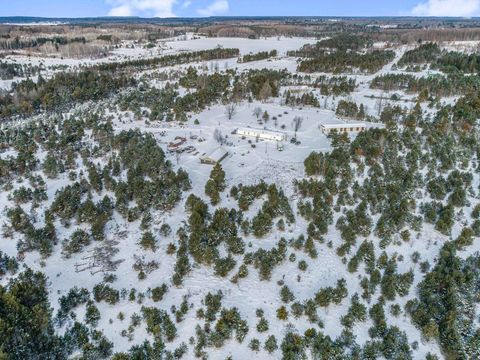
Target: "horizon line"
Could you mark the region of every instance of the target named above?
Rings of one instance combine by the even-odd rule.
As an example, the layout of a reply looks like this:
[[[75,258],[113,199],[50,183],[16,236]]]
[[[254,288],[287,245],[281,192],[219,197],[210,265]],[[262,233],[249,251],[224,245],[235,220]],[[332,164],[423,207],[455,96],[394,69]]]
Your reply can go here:
[[[0,19],[10,19],[14,18],[33,19],[70,19],[74,20],[91,19],[135,19],[148,20],[153,19],[158,20],[191,19],[220,19],[243,18],[302,18],[321,19],[325,18],[354,19],[460,19],[465,20],[480,19],[480,15],[467,17],[457,16],[427,16],[405,15],[233,15],[211,16],[192,16],[186,17],[182,16],[166,17],[153,17],[131,16],[111,16],[107,15],[99,16],[85,16],[79,17],[59,16],[47,17],[43,16],[19,15],[0,15]]]

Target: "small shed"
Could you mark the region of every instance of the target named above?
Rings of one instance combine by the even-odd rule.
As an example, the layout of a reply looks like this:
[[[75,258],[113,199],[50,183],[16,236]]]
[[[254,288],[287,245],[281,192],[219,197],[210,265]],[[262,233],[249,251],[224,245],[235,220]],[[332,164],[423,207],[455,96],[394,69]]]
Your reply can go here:
[[[200,157],[200,160],[202,164],[216,165],[217,163],[221,163],[229,154],[229,152],[222,147],[218,147],[218,148],[214,150],[214,151],[207,155]]]

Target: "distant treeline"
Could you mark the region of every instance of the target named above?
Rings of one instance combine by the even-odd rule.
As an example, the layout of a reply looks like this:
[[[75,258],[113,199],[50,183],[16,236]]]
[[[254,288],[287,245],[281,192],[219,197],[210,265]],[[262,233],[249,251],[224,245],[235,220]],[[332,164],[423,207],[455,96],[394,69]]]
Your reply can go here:
[[[470,23],[464,28],[457,27],[452,24],[452,28],[444,28],[446,24],[441,24],[439,28],[424,29],[424,25],[417,23],[418,28],[403,29],[399,28],[394,30],[390,29],[387,31],[380,31],[372,33],[370,35],[374,41],[389,42],[401,44],[409,44],[423,42],[463,41],[476,41],[480,40],[480,29],[477,24]]]
[[[244,63],[256,61],[263,60],[270,58],[276,57],[278,53],[277,50],[273,50],[269,52],[267,51],[260,52],[253,54],[249,54],[245,55],[238,60],[239,63]]]
[[[85,37],[78,37],[70,38],[62,36],[57,36],[53,37],[40,37],[26,40],[16,37],[13,39],[4,39],[0,40],[0,50],[16,50],[28,48],[37,47],[45,44],[50,43],[56,46],[65,45],[72,43],[86,43]]]

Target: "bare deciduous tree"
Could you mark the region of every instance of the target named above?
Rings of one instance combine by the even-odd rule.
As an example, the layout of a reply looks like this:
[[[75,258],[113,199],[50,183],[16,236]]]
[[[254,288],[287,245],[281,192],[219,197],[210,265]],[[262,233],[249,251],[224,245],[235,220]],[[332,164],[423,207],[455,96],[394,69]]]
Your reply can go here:
[[[181,152],[177,151],[175,154],[177,166],[179,164],[181,156]]]
[[[262,109],[260,107],[256,107],[253,111],[253,115],[256,116],[257,120],[259,118],[262,113]]]
[[[213,136],[215,140],[216,141],[221,145],[223,145],[225,142],[225,138],[222,133],[219,129],[215,129],[214,132]]]
[[[263,101],[264,101],[271,97],[272,95],[272,88],[269,83],[270,82],[266,81],[263,86],[259,93],[259,99]]]
[[[236,112],[237,105],[235,103],[231,103],[227,105],[226,105],[225,109],[225,113],[228,119],[229,120],[230,120],[235,116]]]
[[[326,109],[328,108],[328,101],[329,97],[327,96],[324,101],[323,108]]]
[[[303,122],[303,117],[297,116],[295,116],[293,120],[293,124],[295,133],[295,139],[297,135],[297,131],[300,130],[301,127]]]
[[[385,106],[384,101],[384,93],[382,93],[380,97],[381,98],[378,98],[375,104],[375,109],[377,110],[378,116],[380,116]]]

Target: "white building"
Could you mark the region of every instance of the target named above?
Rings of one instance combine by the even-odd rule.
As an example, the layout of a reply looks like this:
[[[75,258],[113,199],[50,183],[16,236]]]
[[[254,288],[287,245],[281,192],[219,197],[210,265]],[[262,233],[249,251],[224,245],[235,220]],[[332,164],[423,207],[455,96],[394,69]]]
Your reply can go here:
[[[229,155],[228,151],[221,147],[219,147],[216,149],[211,153],[207,155],[201,156],[200,160],[202,164],[206,164],[215,165],[223,160]]]
[[[263,129],[247,128],[240,128],[236,130],[236,134],[241,136],[258,138],[262,140],[279,141],[286,141],[288,137],[284,133],[277,131],[267,130]]]
[[[320,127],[323,133],[327,135],[332,134],[330,133],[336,132],[341,133],[339,132],[350,133],[359,133],[365,130],[366,128],[366,124],[364,123],[342,123],[338,124],[322,124]]]

